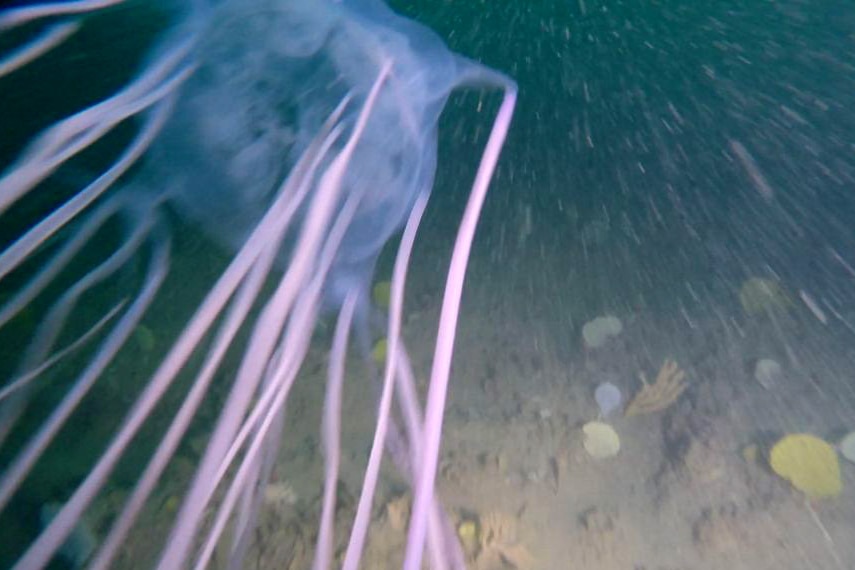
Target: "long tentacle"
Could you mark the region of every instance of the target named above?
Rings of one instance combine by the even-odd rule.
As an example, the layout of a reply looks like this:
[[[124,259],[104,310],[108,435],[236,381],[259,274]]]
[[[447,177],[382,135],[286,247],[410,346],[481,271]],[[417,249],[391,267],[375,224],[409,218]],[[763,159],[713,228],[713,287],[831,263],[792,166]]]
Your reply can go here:
[[[391,289],[392,303],[390,307],[387,356],[384,367],[384,377],[374,437],[355,518],[343,565],[343,570],[355,570],[360,560],[369,523],[373,499],[386,439],[392,399],[394,391],[395,358],[400,337],[403,291],[409,259],[421,218],[427,204],[427,192],[422,192],[417,199],[406,226],[395,264]]]
[[[197,474],[202,502],[188,502],[199,512],[207,503],[215,487],[224,475],[243,439],[259,420],[259,412],[266,412],[227,492],[217,519],[195,567],[202,568],[213,551],[213,547],[241,490],[252,482],[248,476],[250,467],[261,447],[273,421],[283,406],[307,350],[310,331],[319,311],[320,297],[329,270],[361,198],[357,193],[349,195],[330,230],[316,265],[308,258],[299,260],[300,256],[312,255],[317,246],[315,242],[324,234],[324,223],[339,192],[344,174],[390,69],[387,63],[381,70],[364,104],[348,142],[331,163],[318,185],[316,196],[309,211],[298,247],[286,274],[261,316],[254,332],[258,345],[250,345],[243,362],[256,367],[259,357],[268,362],[273,348],[269,341],[276,339],[285,317],[291,314],[286,334],[280,345],[282,361],[273,372],[267,387],[234,443],[223,442],[223,460],[216,467],[216,474],[206,475],[200,479],[201,468]],[[224,412],[218,426],[225,425],[234,434],[241,417],[231,418]],[[173,558],[165,565],[173,540],[161,562],[162,568],[172,568],[182,560]],[[176,526],[189,542],[190,532],[178,522]],[[253,381],[252,392],[257,384],[250,375],[247,381]],[[230,405],[237,395],[233,387]],[[249,392],[243,384],[241,397]],[[293,304],[299,292],[300,301]],[[294,280],[288,280],[293,270]],[[199,522],[197,517],[192,528]]]
[[[428,514],[433,498],[441,435],[442,424],[457,322],[466,268],[481,208],[510,124],[517,97],[516,87],[508,86],[485,149],[455,242],[443,300],[426,406],[424,443],[408,533],[408,539],[404,570],[418,570],[421,565],[426,534]]]
[[[99,350],[97,355],[78,380],[57,409],[45,423],[39,433],[24,453],[22,467],[13,467],[9,486],[4,483],[4,495],[18,477],[13,477],[16,473],[25,472],[23,464],[34,462],[33,457],[38,455],[50,441],[118,350],[125,342],[138,323],[167,274],[169,245],[165,237],[155,241],[155,252],[151,259],[148,277],[140,295]],[[15,569],[41,568],[46,565],[76,526],[91,497],[77,493],[74,498],[67,502],[47,527],[16,564]]]
[[[172,100],[158,102],[146,117],[144,125],[133,141],[116,162],[95,180],[43,219],[0,253],[0,280],[16,268],[52,236],[92,204],[136,163],[160,131],[172,107]]]
[[[345,365],[345,359],[350,329],[358,296],[355,291],[350,291],[342,306],[337,323],[332,346],[324,408],[322,431],[326,464],[321,516],[313,566],[313,570],[328,570],[332,561],[333,547],[334,543],[333,530],[340,458],[341,418],[341,396]]]
[[[77,15],[95,11],[123,3],[126,0],[75,0],[77,1],[41,3],[37,5],[18,8],[7,12],[0,17],[0,31],[5,31],[38,19],[70,15]]]
[[[80,298],[87,292],[122,269],[139,249],[148,237],[152,222],[147,215],[144,219],[134,223],[133,230],[121,246],[104,261],[86,274],[60,296],[41,323],[23,357],[22,373],[38,366],[43,362]],[[0,444],[5,440],[13,425],[23,411],[27,396],[26,391],[20,391],[0,408]],[[0,490],[0,508],[4,507],[9,498],[7,484],[9,479],[4,477]]]
[[[0,60],[0,78],[6,76],[38,59],[63,43],[70,37],[79,30],[81,26],[79,22],[68,22],[51,26],[37,38],[33,40],[26,45]]]
[[[16,201],[72,158],[102,138],[120,123],[139,114],[171,96],[193,72],[195,66],[186,60],[194,43],[191,39],[177,45],[143,72],[140,77],[116,95],[60,122],[47,130],[32,143],[22,159],[11,168],[8,174],[0,178],[0,215]]]

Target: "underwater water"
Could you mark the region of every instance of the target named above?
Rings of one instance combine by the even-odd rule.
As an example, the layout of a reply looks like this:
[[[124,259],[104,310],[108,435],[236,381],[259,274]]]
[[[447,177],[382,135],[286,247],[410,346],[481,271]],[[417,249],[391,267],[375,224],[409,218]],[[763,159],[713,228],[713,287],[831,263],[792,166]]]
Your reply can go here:
[[[855,429],[855,77],[855,8],[840,0],[818,6],[799,1],[753,2],[438,2],[394,1],[393,8],[436,31],[452,50],[506,73],[520,85],[518,109],[479,226],[463,298],[437,481],[438,490],[472,569],[847,569],[855,566],[855,466],[850,435]],[[11,564],[41,525],[42,507],[66,500],[210,284],[228,262],[229,251],[192,224],[176,220],[172,270],[149,312],[80,413],[1,517],[0,566]],[[402,330],[423,392],[450,248],[499,96],[491,91],[453,93],[440,120],[436,181],[410,271]],[[311,565],[324,475],[320,433],[332,321],[322,321],[289,405],[281,446],[245,567],[299,569]],[[241,354],[232,354],[117,559],[116,568],[151,567],[199,460]],[[81,75],[67,77],[68,90],[86,101],[127,80],[127,61],[141,55],[167,16],[148,13],[128,37],[109,26],[69,47]],[[356,505],[376,410],[372,365],[355,359],[342,395],[348,429],[343,432],[337,537],[345,536]],[[78,550],[99,539],[119,509],[187,386],[180,382],[136,440],[75,534]],[[411,499],[407,483],[392,466],[383,466],[363,568],[400,567]],[[18,120],[2,125],[0,170],[8,164],[25,134],[62,116],[73,103],[53,92],[10,93],[0,82],[0,101]],[[8,379],[46,307],[36,305],[0,330],[0,374]],[[140,270],[88,300],[74,335],[142,279]],[[43,383],[59,387],[91,354],[86,346],[46,373]],[[40,389],[22,420],[23,430],[36,425],[58,396]],[[390,279],[393,250],[380,258],[374,281]],[[0,469],[21,444],[13,434],[0,450]],[[72,549],[55,567],[86,564]],[[118,228],[106,228],[103,242],[117,241]],[[4,244],[21,229],[0,228]],[[126,46],[127,54],[105,50],[105,46]],[[608,384],[608,403],[596,393]],[[54,71],[67,68],[58,53]],[[226,555],[210,564],[226,568]]]

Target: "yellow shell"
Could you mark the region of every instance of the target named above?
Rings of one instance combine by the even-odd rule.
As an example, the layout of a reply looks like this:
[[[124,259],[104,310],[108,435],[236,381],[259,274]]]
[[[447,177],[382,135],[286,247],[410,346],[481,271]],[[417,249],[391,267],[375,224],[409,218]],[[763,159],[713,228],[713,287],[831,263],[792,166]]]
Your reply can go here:
[[[145,353],[151,352],[156,347],[156,338],[154,332],[148,327],[141,324],[134,330],[133,337],[136,341],[140,349]]]
[[[749,444],[743,448],[741,453],[744,460],[748,463],[752,464],[757,462],[759,455],[759,446],[756,444]]]
[[[478,549],[479,536],[478,525],[474,520],[465,520],[457,526],[457,533],[465,552],[471,555]]]
[[[773,312],[782,312],[792,307],[792,302],[781,286],[776,282],[768,279],[753,277],[744,282],[739,293],[740,302],[744,311],[749,315],[755,315]]]
[[[831,497],[839,494],[843,489],[838,456],[833,446],[820,438],[809,434],[789,434],[777,442],[771,450],[769,458],[770,466],[775,473],[788,481],[796,488],[812,498]]]
[[[380,281],[373,286],[372,293],[372,300],[376,306],[382,309],[388,309],[390,305],[391,295],[391,281]]]
[[[372,357],[375,363],[380,366],[383,366],[385,363],[388,347],[388,340],[384,337],[377,341],[374,346],[372,350]]]
[[[176,512],[180,504],[180,498],[176,495],[169,495],[163,504],[163,507],[167,512],[172,513]]]
[[[468,541],[476,541],[478,532],[476,522],[472,520],[465,520],[458,525],[458,535],[461,540],[465,542]]]
[[[588,454],[597,459],[609,458],[617,455],[620,449],[620,441],[617,433],[612,426],[606,423],[597,421],[593,421],[585,424],[582,428],[584,436],[583,441],[583,445]]]

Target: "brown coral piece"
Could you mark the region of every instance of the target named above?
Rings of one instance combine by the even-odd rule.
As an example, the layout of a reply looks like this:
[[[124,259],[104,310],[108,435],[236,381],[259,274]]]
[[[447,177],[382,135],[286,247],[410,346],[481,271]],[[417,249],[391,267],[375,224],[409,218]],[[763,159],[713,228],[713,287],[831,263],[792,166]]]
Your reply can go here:
[[[475,567],[486,570],[496,568],[514,568],[520,570],[526,570],[534,566],[534,558],[526,546],[520,542],[516,518],[507,514],[494,511],[489,513],[480,519],[479,530],[479,550],[475,560]]]
[[[621,524],[617,513],[610,513],[595,507],[581,513],[579,520],[581,533],[577,536],[573,549],[580,568],[634,568],[633,559],[638,547],[633,535],[627,532],[625,525]]]
[[[643,372],[639,375],[643,386],[628,405],[625,411],[625,417],[630,417],[636,415],[654,413],[665,409],[675,402],[688,386],[684,381],[685,373],[674,360],[666,359],[661,367],[654,384],[649,384]]]
[[[735,553],[744,545],[743,539],[746,530],[739,515],[738,511],[734,505],[726,505],[715,509],[705,509],[698,520],[693,524],[693,536],[695,545],[703,555],[720,555]]]
[[[410,512],[410,499],[405,495],[401,495],[387,503],[386,508],[386,518],[391,528],[397,532],[403,532],[406,528]]]

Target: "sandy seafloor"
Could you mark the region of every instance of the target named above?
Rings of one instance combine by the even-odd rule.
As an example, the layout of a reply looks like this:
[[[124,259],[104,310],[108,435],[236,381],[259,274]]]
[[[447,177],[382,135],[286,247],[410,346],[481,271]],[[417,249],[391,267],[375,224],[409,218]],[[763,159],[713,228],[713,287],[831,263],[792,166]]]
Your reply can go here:
[[[585,239],[584,222],[577,236],[554,248],[522,219],[511,216],[500,227],[482,226],[470,265],[454,357],[438,480],[439,496],[455,524],[474,522],[476,533],[467,550],[471,569],[731,570],[850,569],[855,563],[855,465],[841,459],[842,494],[811,502],[770,470],[766,456],[771,445],[787,433],[811,433],[833,442],[853,428],[852,335],[837,318],[821,323],[791,284],[758,266],[755,275],[779,284],[782,296],[765,311],[747,312],[739,298],[743,281],[721,279],[728,268],[705,274],[658,254],[670,231],[632,247],[620,231],[600,231],[594,240]],[[21,498],[28,505],[60,500],[89,467],[211,280],[227,258],[202,237],[185,231],[177,241],[172,275],[144,323],[149,332],[136,336],[85,403],[71,432],[61,434],[59,451],[48,456]],[[282,447],[245,567],[298,569],[310,568],[317,527],[323,468],[320,424],[332,320],[323,321],[288,403]],[[151,568],[162,546],[238,362],[236,352],[216,379],[212,398],[184,441],[116,561],[116,568]],[[460,213],[441,200],[433,205],[414,255],[407,292],[404,334],[422,390],[428,374],[452,233],[442,227]],[[612,381],[628,398],[640,389],[639,373],[653,379],[665,359],[674,359],[686,373],[687,389],[673,405],[654,414],[609,419],[621,438],[621,450],[616,457],[595,460],[583,449],[581,426],[599,416],[593,393],[599,382]],[[373,428],[377,386],[357,349],[352,346],[344,394],[344,429],[336,539],[340,554],[355,510]],[[410,496],[407,485],[386,457],[363,569],[400,568]],[[97,536],[102,536],[138,477],[144,461],[172,412],[157,414],[147,435],[136,440],[83,522]],[[585,349],[581,331],[583,323],[605,313],[622,319],[623,332],[596,349]],[[772,384],[760,385],[753,370],[760,358],[776,359],[783,369]],[[70,377],[63,368],[44,377],[44,386],[56,388]],[[630,246],[638,265],[615,266]],[[8,527],[12,540],[26,540],[27,531]],[[218,550],[212,568],[226,567],[225,552]],[[167,406],[175,405],[183,396],[181,390],[167,394]],[[89,351],[69,359],[72,366],[84,363]],[[388,276],[388,262],[382,262],[377,279]],[[696,302],[687,302],[687,290],[695,291]],[[496,233],[514,236],[496,243]],[[644,288],[632,276],[644,274]],[[755,444],[754,458],[744,451]]]
[[[848,367],[845,338],[840,342],[801,304],[793,303],[780,311],[748,316],[740,306],[737,288],[715,307],[729,319],[686,319],[682,311],[656,311],[638,304],[631,310],[611,310],[625,323],[623,332],[596,350],[584,349],[580,322],[566,325],[557,335],[549,309],[561,301],[519,294],[533,273],[518,272],[501,286],[483,277],[491,262],[478,256],[473,261],[458,335],[438,479],[439,495],[455,523],[474,522],[478,533],[468,549],[470,567],[480,569],[688,570],[693,569],[846,569],[855,566],[855,466],[840,459],[845,489],[839,496],[811,501],[769,470],[766,455],[770,445],[786,433],[809,432],[832,440],[847,429],[846,418],[851,418]],[[283,446],[245,567],[297,569],[310,567],[318,518],[323,466],[319,431],[328,343],[322,331],[289,400]],[[582,447],[581,426],[599,415],[592,394],[599,381],[611,381],[630,396],[639,389],[639,372],[652,379],[665,358],[672,358],[686,371],[688,388],[670,408],[649,415],[609,419],[622,440],[617,457],[593,460]],[[358,353],[352,350],[344,397],[344,432],[336,539],[341,554],[356,504],[374,421],[375,390]],[[436,242],[416,252],[432,262],[414,265],[404,332],[422,388],[429,369],[439,303],[441,256],[430,257],[429,251],[448,244]],[[407,486],[387,458],[374,506],[373,522],[363,569],[400,567],[410,497]],[[193,444],[183,446],[118,562],[121,568],[148,567],[175,513],[176,501],[194,466]],[[763,387],[753,376],[757,358],[776,358],[783,368],[773,387]],[[95,507],[109,518],[110,500],[119,501],[124,492],[118,487]],[[742,452],[755,443],[759,450],[753,458]],[[220,552],[213,567],[225,567],[225,556]]]

